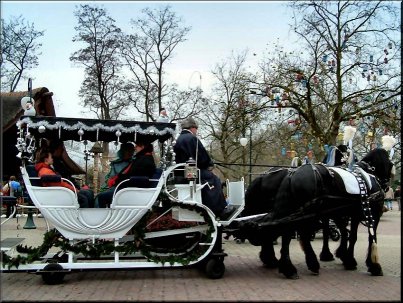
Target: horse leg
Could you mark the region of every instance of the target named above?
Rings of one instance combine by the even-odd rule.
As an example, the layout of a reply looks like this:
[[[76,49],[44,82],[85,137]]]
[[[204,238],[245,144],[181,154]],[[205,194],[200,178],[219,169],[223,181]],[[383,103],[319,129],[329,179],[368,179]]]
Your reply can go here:
[[[291,233],[286,233],[282,235],[282,246],[280,251],[281,255],[279,262],[279,273],[280,273],[284,274],[286,278],[291,279],[298,279],[299,277],[297,271],[297,270],[290,260],[289,250],[289,246],[291,241]]]
[[[259,254],[260,259],[265,266],[269,268],[277,268],[279,262],[275,255],[274,247],[272,238],[268,239],[270,240],[264,242],[261,246],[261,250]]]
[[[374,220],[373,234],[371,234],[371,226],[369,229],[369,235],[368,239],[369,243],[367,256],[366,261],[366,263],[368,270],[372,275],[377,276],[383,276],[383,273],[381,265],[379,264],[379,260],[377,248],[377,243],[376,234],[377,226],[379,222],[379,218],[376,220]]]
[[[313,249],[311,244],[311,240],[312,230],[308,229],[304,229],[300,231],[300,238],[299,242],[303,251],[304,251],[305,256],[305,260],[308,268],[313,274],[319,274],[320,265],[318,261],[317,257]]]
[[[348,219],[344,219],[334,218],[334,221],[336,225],[340,231],[340,243],[338,247],[335,252],[335,256],[341,260],[342,261],[346,258],[348,242],[349,238],[349,233],[347,229],[348,221]]]
[[[357,268],[357,263],[354,257],[354,250],[357,239],[358,226],[360,222],[358,217],[352,217],[350,226],[351,228],[350,233],[348,239],[349,244],[346,252],[345,256],[341,259],[346,270],[356,270]]]
[[[330,252],[329,245],[330,230],[329,225],[329,218],[323,218],[322,220],[323,228],[322,226],[323,236],[323,243],[322,250],[320,254],[320,260],[323,261],[333,261],[334,259],[334,257],[332,253]]]

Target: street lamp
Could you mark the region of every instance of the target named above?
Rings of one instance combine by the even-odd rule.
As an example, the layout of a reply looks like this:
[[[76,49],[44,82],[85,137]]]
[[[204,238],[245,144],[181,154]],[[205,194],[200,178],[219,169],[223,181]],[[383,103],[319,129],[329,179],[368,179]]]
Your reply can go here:
[[[252,127],[250,127],[250,131],[249,146],[249,185],[251,184],[252,176]],[[240,143],[244,148],[247,145],[248,141],[248,139],[244,137],[239,139]]]
[[[94,193],[95,195],[98,191],[98,172],[99,158],[99,154],[103,152],[103,149],[100,143],[98,141],[94,143],[94,144],[90,150],[91,151],[89,152],[94,154],[94,160],[93,179],[93,187]]]

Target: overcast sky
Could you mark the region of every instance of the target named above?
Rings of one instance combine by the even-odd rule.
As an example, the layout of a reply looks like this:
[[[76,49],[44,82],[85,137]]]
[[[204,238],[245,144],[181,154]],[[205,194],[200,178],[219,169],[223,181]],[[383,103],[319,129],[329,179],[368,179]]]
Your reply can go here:
[[[53,99],[55,103],[56,115],[60,117],[74,117],[83,116],[78,93],[83,77],[83,68],[73,66],[69,59],[72,53],[79,49],[79,45],[72,42],[77,21],[73,13],[76,6],[80,4],[96,4],[105,7],[110,15],[124,31],[128,31],[130,27],[129,21],[141,15],[141,9],[146,7],[153,8],[170,4],[174,12],[183,19],[183,24],[192,27],[186,41],[177,47],[174,56],[167,69],[169,80],[178,83],[182,88],[199,86],[207,92],[212,82],[211,71],[215,65],[230,55],[232,51],[239,52],[249,49],[248,62],[252,69],[276,41],[285,43],[291,40],[288,24],[292,21],[285,1],[249,1],[245,2],[219,1],[176,1],[89,1],[1,1],[1,17],[8,21],[10,17],[22,15],[26,20],[34,23],[36,30],[45,30],[44,36],[40,40],[42,44],[38,67],[28,72],[33,79],[33,88],[46,87],[54,93]],[[27,81],[23,80],[17,90],[27,90]]]

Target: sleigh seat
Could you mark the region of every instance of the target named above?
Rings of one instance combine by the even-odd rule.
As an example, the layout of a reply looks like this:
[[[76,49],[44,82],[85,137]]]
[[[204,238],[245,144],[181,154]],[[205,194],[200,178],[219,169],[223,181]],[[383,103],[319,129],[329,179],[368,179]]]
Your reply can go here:
[[[65,237],[69,239],[78,239],[97,238],[102,239],[121,238],[140,220],[156,201],[164,183],[162,170],[158,169],[153,177],[147,180],[147,187],[141,187],[133,180],[126,180],[125,187],[119,190],[119,187],[124,185],[125,181],[121,182],[117,187],[114,193],[112,203],[110,208],[79,208],[77,194],[67,188],[58,186],[44,187],[41,184],[41,179],[37,177],[35,169],[29,165],[24,166],[26,167],[21,167],[22,175],[28,192],[33,202],[47,220]],[[143,182],[142,186],[145,186],[146,180],[142,180]],[[61,178],[67,182],[71,181]]]

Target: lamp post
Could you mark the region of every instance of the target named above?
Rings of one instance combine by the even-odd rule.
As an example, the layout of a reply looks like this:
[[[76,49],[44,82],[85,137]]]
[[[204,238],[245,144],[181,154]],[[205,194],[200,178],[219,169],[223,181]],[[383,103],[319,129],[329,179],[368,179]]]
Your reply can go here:
[[[91,149],[90,148],[90,152],[94,154],[94,165],[93,174],[94,172],[93,186],[94,194],[97,194],[98,190],[98,173],[99,157],[99,153],[102,153],[103,151],[101,144],[99,142],[95,142]]]
[[[249,147],[249,185],[251,184],[252,176],[252,127],[250,127]],[[244,148],[247,145],[248,141],[249,140],[245,137],[239,139],[240,143]]]
[[[88,164],[89,156],[92,154],[87,150],[84,151],[85,168],[85,184],[88,185]]]

